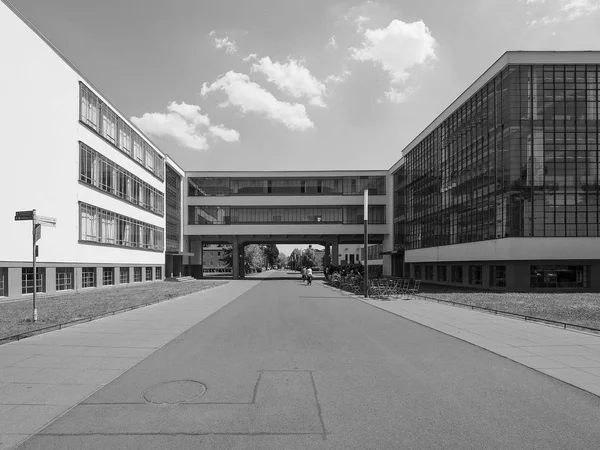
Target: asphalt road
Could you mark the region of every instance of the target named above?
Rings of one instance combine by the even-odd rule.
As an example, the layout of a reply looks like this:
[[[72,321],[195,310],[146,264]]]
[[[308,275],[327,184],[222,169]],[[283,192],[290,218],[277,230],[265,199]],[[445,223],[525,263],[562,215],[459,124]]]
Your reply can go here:
[[[429,449],[595,449],[600,447],[600,399],[487,351],[337,293],[319,284],[306,286],[297,281],[267,280],[169,343],[24,443],[20,449]],[[205,394],[183,403],[162,403],[189,399],[202,393],[202,386],[206,386]]]

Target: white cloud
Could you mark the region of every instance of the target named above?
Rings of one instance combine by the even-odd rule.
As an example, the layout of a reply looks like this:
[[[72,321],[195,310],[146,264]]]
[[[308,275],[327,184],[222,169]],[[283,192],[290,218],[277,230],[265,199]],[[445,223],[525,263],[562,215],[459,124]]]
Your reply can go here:
[[[230,54],[234,54],[238,52],[238,47],[235,41],[231,41],[227,36],[223,37],[224,38],[213,37],[212,41],[215,48],[219,49],[223,48],[225,49],[225,53]],[[209,36],[215,36],[215,32],[213,29],[209,34]]]
[[[365,29],[363,43],[360,49],[350,48],[352,58],[359,61],[371,61],[380,66],[390,77],[390,91],[385,95],[391,102],[402,102],[411,89],[402,90],[398,88],[406,83],[410,76],[409,71],[416,66],[421,65],[436,58],[435,51],[435,40],[423,21],[408,23],[395,19],[384,29]]]
[[[326,86],[311,74],[309,70],[304,66],[302,61],[291,59],[286,63],[273,62],[269,57],[263,57],[258,62],[253,64],[251,71],[260,72],[266,75],[269,82],[274,83],[280,91],[287,93],[296,98],[306,97],[312,105],[324,107],[326,106],[323,100],[323,96],[325,92]]]
[[[218,137],[224,141],[229,142],[234,142],[239,141],[240,134],[236,130],[228,129],[221,125],[217,125],[215,126],[210,126],[209,131],[213,136]]]
[[[326,46],[326,48],[331,48],[336,49],[338,46],[335,37],[335,35],[332,35],[328,42]]]
[[[542,25],[548,25],[568,21],[572,21],[581,17],[587,16],[592,14],[600,9],[600,0],[525,0],[525,3],[539,12],[541,17],[531,20],[527,22],[529,26]]]
[[[210,121],[207,115],[201,114],[201,108],[196,105],[191,105],[184,102],[179,103],[171,102],[167,107],[168,113],[145,113],[140,117],[131,117],[132,122],[147,134],[158,137],[165,137],[173,139],[183,146],[189,148],[197,150],[205,150],[209,147],[207,138],[199,128],[204,127],[209,127]],[[234,130],[229,130],[221,126],[213,126],[207,130],[212,136],[217,137],[227,142],[231,142],[239,140],[239,133]],[[217,132],[212,132],[214,127]]]
[[[314,126],[307,114],[304,105],[285,102],[277,100],[273,95],[256,83],[251,81],[248,75],[233,71],[229,71],[211,84],[204,83],[200,94],[204,96],[211,92],[222,91],[227,95],[227,100],[220,105],[225,106],[231,105],[238,107],[243,113],[252,112],[263,114],[271,119],[282,123],[291,130],[304,130]]]
[[[348,69],[344,67],[341,71],[339,75],[337,75],[333,74],[326,77],[325,82],[326,83],[340,83],[346,80],[351,74],[351,73]]]
[[[246,62],[257,59],[257,55],[256,53],[252,53],[242,59],[244,60],[242,61]]]

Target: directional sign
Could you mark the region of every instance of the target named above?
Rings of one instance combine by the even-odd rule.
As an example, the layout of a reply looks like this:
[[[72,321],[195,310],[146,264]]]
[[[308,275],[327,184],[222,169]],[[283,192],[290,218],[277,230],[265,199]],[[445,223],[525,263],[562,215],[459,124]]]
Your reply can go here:
[[[30,210],[26,211],[16,211],[15,216],[15,221],[24,220],[33,220],[34,218],[34,210]]]
[[[41,237],[41,226],[40,224],[36,224],[34,230],[34,242],[37,242]]]
[[[56,225],[57,219],[55,218],[43,216],[37,216],[36,214],[35,223],[37,224],[41,224],[39,225],[46,226],[55,227]]]

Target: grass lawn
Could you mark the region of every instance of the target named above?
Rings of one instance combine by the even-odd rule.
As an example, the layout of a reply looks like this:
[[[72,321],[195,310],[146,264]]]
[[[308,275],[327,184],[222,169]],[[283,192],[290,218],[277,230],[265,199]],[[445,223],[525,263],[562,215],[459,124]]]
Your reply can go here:
[[[36,306],[38,310],[38,322],[32,323],[32,297],[17,301],[0,303],[0,343],[2,343],[2,338],[80,319],[98,316],[117,310],[173,298],[215,287],[227,283],[227,281],[199,281],[189,282],[157,282],[119,287],[99,288],[81,292],[61,295],[47,298],[42,294],[36,298]]]
[[[451,288],[424,286],[421,291],[422,295],[432,298],[457,302],[465,304],[525,315],[532,317],[557,321],[593,328],[600,329],[600,293],[501,293],[479,292],[460,290],[453,292]]]

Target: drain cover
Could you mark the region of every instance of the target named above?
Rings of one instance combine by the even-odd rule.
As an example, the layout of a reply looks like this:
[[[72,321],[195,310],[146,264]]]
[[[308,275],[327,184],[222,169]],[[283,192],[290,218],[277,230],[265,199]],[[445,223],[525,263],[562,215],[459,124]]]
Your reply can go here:
[[[206,391],[206,386],[202,383],[190,380],[179,380],[177,381],[172,381],[159,384],[148,389],[143,393],[142,397],[148,402],[156,404],[175,404],[189,402],[203,395]]]

